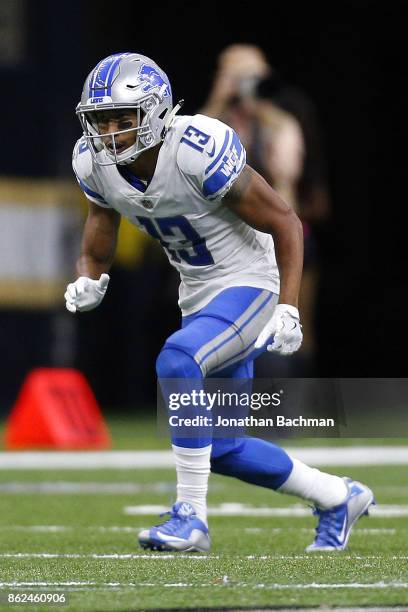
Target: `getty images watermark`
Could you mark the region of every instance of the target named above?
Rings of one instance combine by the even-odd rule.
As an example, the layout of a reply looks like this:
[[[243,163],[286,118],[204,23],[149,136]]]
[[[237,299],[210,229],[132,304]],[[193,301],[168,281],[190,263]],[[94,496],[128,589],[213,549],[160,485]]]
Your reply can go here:
[[[170,429],[173,435],[182,438],[195,438],[210,435],[217,438],[242,436],[248,433],[266,438],[291,435],[292,430],[297,431],[298,435],[325,436],[336,436],[338,425],[337,412],[328,413],[314,407],[299,404],[300,391],[285,379],[278,381],[266,379],[221,379],[185,380],[166,379],[159,381],[158,427],[159,433],[165,434]]]
[[[284,391],[271,393],[265,392],[261,393],[229,392],[218,390],[214,392],[193,389],[189,392],[174,392],[169,394],[168,401],[168,407],[171,412],[180,411],[182,414],[169,414],[168,420],[171,427],[181,428],[192,427],[220,427],[224,428],[261,427],[335,427],[335,420],[331,418],[318,418],[299,416],[290,418],[282,414],[267,417],[263,417],[250,413],[246,415],[226,415],[225,409],[248,409],[252,411],[258,411],[263,408],[280,407]],[[205,414],[187,414],[194,408],[203,410]],[[209,416],[208,412],[218,411],[213,416]]]

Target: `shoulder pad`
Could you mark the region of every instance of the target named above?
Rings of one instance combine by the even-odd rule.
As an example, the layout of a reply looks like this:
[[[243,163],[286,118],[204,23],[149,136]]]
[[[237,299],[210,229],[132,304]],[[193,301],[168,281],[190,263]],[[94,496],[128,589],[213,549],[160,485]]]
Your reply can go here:
[[[91,176],[93,171],[93,166],[92,155],[90,151],[87,143],[84,137],[81,137],[77,142],[74,148],[72,162],[74,171],[79,180],[84,180]]]
[[[214,157],[222,148],[225,138],[226,132],[231,129],[219,120],[198,114],[188,118],[184,125],[184,129],[180,136],[180,139],[177,151],[177,162],[179,167],[182,172],[189,175],[202,176],[205,169],[211,162]]]

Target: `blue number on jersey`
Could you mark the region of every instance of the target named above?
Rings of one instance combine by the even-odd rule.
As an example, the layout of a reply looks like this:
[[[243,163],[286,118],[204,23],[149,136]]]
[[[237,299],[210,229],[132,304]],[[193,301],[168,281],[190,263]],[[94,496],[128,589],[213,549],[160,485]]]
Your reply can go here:
[[[163,238],[159,233],[153,221],[149,218],[140,216],[136,216],[136,218],[139,222],[146,230],[149,235],[158,240],[161,244],[167,251],[173,260],[180,263],[180,259],[175,251],[171,249],[169,245]]]
[[[205,238],[201,237],[195,229],[194,229],[186,218],[180,215],[175,217],[159,218],[155,220],[157,224],[161,233],[160,233],[151,219],[149,218],[138,216],[136,218],[151,236],[158,240],[176,262],[181,262],[180,258],[192,266],[201,266],[210,265],[214,263],[213,257],[207,248]],[[173,229],[178,229],[186,239],[187,246],[193,247],[194,255],[190,255],[187,249],[179,249],[176,251],[170,248],[169,242],[164,241],[163,236],[175,236]]]
[[[180,249],[177,251],[179,256],[185,261],[191,265],[196,266],[202,266],[209,265],[214,263],[213,257],[207,248],[205,238],[201,237],[195,229],[194,229],[186,218],[180,215],[175,217],[161,218],[157,219],[158,224],[163,235],[168,236],[174,235],[173,228],[178,228],[181,232],[192,245],[195,255],[190,255],[186,249]]]
[[[203,153],[205,146],[208,142],[211,136],[205,133],[191,125],[189,125],[186,129],[183,136],[180,141],[182,143],[184,142],[193,148]]]

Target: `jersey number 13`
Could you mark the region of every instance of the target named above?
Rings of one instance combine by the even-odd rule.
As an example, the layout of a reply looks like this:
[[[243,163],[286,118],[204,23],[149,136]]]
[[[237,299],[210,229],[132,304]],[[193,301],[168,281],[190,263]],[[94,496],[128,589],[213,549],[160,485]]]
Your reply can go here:
[[[210,265],[214,263],[213,257],[207,248],[205,238],[201,237],[185,217],[181,216],[158,218],[154,221],[149,218],[141,216],[136,217],[139,223],[144,227],[148,234],[159,241],[169,254],[172,259],[179,263],[183,260],[190,265],[195,266],[203,266]],[[178,231],[185,238],[178,241],[188,248],[171,248],[165,238],[171,236],[177,236]]]

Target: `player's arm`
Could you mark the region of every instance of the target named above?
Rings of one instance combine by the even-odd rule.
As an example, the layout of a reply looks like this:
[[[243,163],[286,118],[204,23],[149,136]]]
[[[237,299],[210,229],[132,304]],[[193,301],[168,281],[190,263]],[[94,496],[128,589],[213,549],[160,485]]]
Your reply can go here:
[[[277,260],[281,281],[280,298],[278,302],[293,305],[297,308],[303,262],[303,239],[302,224],[291,206],[282,199],[257,172],[247,165],[224,198],[224,203],[238,216],[252,227],[263,232],[272,234],[274,240]]]
[[[107,273],[112,265],[116,249],[118,232],[120,221],[120,214],[116,211],[110,208],[103,208],[89,201],[89,209],[83,232],[80,256],[77,262],[77,272],[78,276],[85,276],[92,279],[98,279],[102,273]]]
[[[302,225],[293,208],[284,201],[279,196],[257,172],[247,165],[224,198],[224,203],[238,216],[248,224],[258,230],[272,235],[274,239],[276,255],[281,281],[279,301],[272,318],[261,332],[255,344],[256,348],[262,347],[273,334],[273,344],[269,345],[267,349],[277,351],[283,354],[289,354],[295,351],[301,346],[302,338],[298,308],[298,300],[303,263],[303,236]]]
[[[76,265],[78,278],[75,282],[68,285],[65,295],[67,309],[71,312],[91,310],[100,304],[105,294],[109,281],[108,272],[112,264],[116,249],[118,231],[120,223],[120,214],[112,209],[99,206],[90,201],[88,214],[83,231],[80,256]]]

